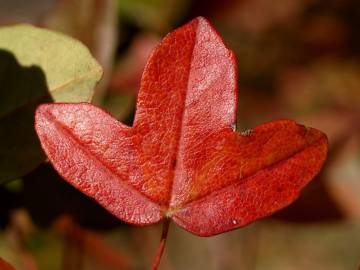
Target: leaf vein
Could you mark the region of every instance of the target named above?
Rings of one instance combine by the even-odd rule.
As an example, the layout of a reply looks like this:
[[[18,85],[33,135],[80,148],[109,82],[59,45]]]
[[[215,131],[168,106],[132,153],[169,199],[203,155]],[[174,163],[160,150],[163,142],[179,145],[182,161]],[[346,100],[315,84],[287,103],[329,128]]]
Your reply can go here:
[[[131,185],[125,182],[121,176],[117,173],[112,170],[107,164],[93,153],[87,148],[83,146],[81,140],[73,134],[69,128],[58,120],[56,118],[52,113],[48,112],[47,113],[47,117],[61,130],[63,134],[68,135],[70,140],[71,140],[76,144],[78,145],[81,150],[83,150],[88,157],[101,165],[113,176],[117,179],[119,179],[122,184],[123,185],[129,190],[135,193],[146,200],[150,203],[156,205],[158,205],[145,195]]]

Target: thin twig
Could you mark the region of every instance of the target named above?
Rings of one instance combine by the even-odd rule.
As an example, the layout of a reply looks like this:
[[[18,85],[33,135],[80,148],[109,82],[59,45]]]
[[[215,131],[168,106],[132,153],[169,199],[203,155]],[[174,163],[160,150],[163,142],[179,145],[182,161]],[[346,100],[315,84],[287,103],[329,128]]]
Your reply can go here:
[[[163,226],[161,238],[157,251],[156,256],[154,257],[151,269],[153,270],[157,270],[160,263],[161,258],[164,251],[165,246],[168,233],[168,231],[170,223],[170,219],[168,218],[166,218],[163,223]]]
[[[26,212],[19,210],[14,213],[11,218],[10,228],[10,232],[13,236],[16,244],[16,249],[20,257],[23,267],[23,269],[28,270],[38,270],[37,264],[33,255],[29,249],[27,243],[27,239],[29,235],[29,228],[30,224],[29,219]]]
[[[77,228],[75,224],[69,219],[69,223],[64,229],[64,244],[62,262],[62,270],[79,270],[83,269],[84,259],[84,247],[85,249],[84,240],[84,236],[79,233],[79,228]]]
[[[82,228],[67,216],[63,216],[57,220],[55,228],[58,233],[64,238],[65,243],[66,243],[64,251],[63,269],[71,269],[65,264],[68,259],[71,259],[67,253],[71,250],[72,253],[79,253],[80,249],[83,253],[91,258],[91,259],[96,261],[113,269],[131,269],[130,263],[130,259],[123,253],[115,250],[104,241],[102,236],[92,231]],[[66,258],[66,254],[69,257],[69,258]]]

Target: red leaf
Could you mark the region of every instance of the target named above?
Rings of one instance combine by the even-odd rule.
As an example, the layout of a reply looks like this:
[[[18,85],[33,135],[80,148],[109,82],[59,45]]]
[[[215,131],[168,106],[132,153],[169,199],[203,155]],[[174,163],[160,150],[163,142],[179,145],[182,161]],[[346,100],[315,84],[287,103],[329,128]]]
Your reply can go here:
[[[39,107],[36,113],[36,128],[43,148],[56,169],[68,182],[95,199],[117,217],[128,223],[142,225],[155,223],[166,217],[170,217],[183,228],[197,235],[207,236],[216,234],[243,226],[254,220],[268,215],[294,201],[303,187],[318,173],[325,160],[327,152],[327,138],[322,132],[286,120],[270,122],[243,134],[234,133],[233,129],[236,118],[237,96],[235,58],[232,52],[226,48],[219,36],[204,18],[197,18],[166,36],[150,57],[142,78],[133,128],[123,125],[101,109],[89,104],[46,104]]]
[[[5,261],[4,260],[0,258],[0,270],[15,270],[15,268],[13,267]]]

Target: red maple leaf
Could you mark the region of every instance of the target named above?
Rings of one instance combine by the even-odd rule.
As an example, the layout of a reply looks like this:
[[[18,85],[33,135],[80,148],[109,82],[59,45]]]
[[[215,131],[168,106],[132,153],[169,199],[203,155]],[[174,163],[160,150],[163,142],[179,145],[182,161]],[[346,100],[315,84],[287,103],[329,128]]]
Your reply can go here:
[[[231,50],[225,47],[220,37],[205,19],[199,17],[166,36],[150,57],[143,74],[137,102],[137,109],[133,127],[123,125],[101,109],[89,104],[44,104],[37,108],[35,126],[43,148],[55,168],[67,181],[86,194],[92,197],[118,218],[131,224],[144,225],[172,219],[180,226],[196,235],[209,236],[238,228],[288,205],[298,197],[300,191],[320,170],[326,158],[328,148],[326,136],[320,131],[297,124],[293,121],[283,120],[266,123],[242,134],[234,132],[237,102],[237,79],[235,58]]]

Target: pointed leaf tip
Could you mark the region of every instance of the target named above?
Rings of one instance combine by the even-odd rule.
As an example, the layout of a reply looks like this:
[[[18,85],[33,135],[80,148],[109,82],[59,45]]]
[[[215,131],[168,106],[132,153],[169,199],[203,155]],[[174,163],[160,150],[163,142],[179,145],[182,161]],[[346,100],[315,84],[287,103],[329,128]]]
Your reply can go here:
[[[144,71],[137,102],[137,109],[133,127],[125,126],[100,109],[88,104],[55,104],[43,105],[37,110],[36,129],[43,148],[56,169],[68,182],[90,196],[123,221],[141,225],[154,223],[164,218],[171,218],[183,228],[197,235],[210,236],[240,227],[284,207],[296,199],[302,188],[318,173],[327,156],[327,140],[324,134],[314,129],[309,129],[290,120],[273,121],[256,127],[244,135],[234,132],[232,127],[236,120],[237,94],[235,57],[226,47],[220,37],[204,18],[199,17],[167,35],[151,55]]]

